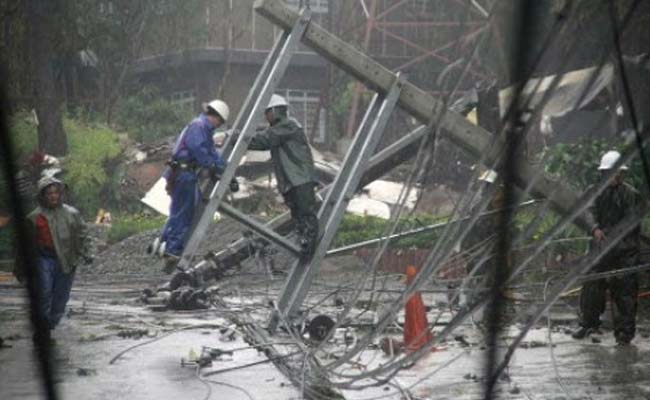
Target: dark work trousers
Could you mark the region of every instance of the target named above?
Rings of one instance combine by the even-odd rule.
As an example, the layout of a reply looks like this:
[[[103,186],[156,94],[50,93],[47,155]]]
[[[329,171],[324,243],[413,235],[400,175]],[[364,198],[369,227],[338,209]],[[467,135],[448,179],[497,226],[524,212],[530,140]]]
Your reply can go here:
[[[319,229],[317,215],[317,206],[313,183],[307,183],[293,188],[283,195],[286,205],[290,208],[292,218],[296,224],[296,230],[301,240],[301,244],[307,252],[313,252],[317,239]]]
[[[606,301],[606,290],[609,289],[611,298],[615,307],[614,328],[615,337],[627,340],[634,338],[635,332],[635,323],[637,308],[638,284],[638,274],[626,274],[605,279],[601,279],[587,282],[583,285],[580,298],[580,325],[586,328],[597,328],[600,324],[600,315],[605,311]],[[615,253],[606,255],[597,266],[590,272],[604,272],[636,265],[638,261],[638,256],[623,256]]]
[[[45,319],[50,329],[54,329],[63,317],[66,305],[69,299],[71,289],[74,277],[74,273],[66,274],[64,273],[57,258],[53,256],[49,256],[39,255],[36,278],[38,294],[38,304],[40,316]]]

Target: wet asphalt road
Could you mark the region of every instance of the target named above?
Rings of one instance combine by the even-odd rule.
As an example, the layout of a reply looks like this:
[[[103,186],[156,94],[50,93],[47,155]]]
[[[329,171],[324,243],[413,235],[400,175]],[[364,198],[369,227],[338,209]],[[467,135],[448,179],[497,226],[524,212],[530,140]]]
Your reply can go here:
[[[207,323],[228,324],[217,312],[152,313],[133,302],[143,283],[90,282],[86,280],[75,287],[70,304],[71,314],[56,331],[55,360],[57,368],[57,387],[63,399],[247,399],[300,399],[299,392],[270,363],[218,375],[213,378],[223,384],[199,382],[194,367],[180,367],[180,359],[200,351],[202,345],[232,348],[246,346],[239,336],[235,342],[222,342],[218,328],[205,328],[180,332],[133,350],[111,366],[107,362],[124,348],[149,340],[169,328]],[[508,379],[499,383],[499,399],[650,399],[650,325],[644,315],[639,322],[640,333],[630,347],[616,347],[611,331],[605,329],[595,342],[590,339],[575,342],[567,333],[568,325],[557,325],[552,334],[556,364],[552,362],[546,329],[541,327],[528,333],[525,342],[528,346],[517,351],[508,370]],[[476,399],[482,397],[483,362],[485,354],[480,333],[470,325],[465,325],[457,333],[464,335],[472,346],[464,347],[452,339],[433,353],[397,375],[397,384],[408,389],[412,399]],[[22,291],[15,283],[0,284],[0,334],[11,347],[0,349],[0,399],[42,399]],[[405,398],[394,386],[380,385],[361,391],[342,391],[346,399]],[[236,353],[234,357],[215,362],[214,368],[230,367],[263,360],[264,356],[253,349]],[[367,369],[390,361],[379,350],[367,350],[356,360]],[[133,329],[147,329],[148,336],[140,338],[120,338],[117,333]],[[508,335],[514,335],[517,327],[512,327]],[[356,373],[349,367],[346,373]]]

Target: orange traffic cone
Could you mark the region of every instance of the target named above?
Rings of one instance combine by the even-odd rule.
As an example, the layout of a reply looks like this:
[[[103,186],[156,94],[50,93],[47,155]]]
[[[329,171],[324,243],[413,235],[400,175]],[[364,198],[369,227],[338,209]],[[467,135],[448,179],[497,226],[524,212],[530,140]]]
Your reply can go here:
[[[422,347],[428,341],[432,339],[432,334],[429,330],[425,309],[420,292],[415,292],[408,300],[405,306],[404,342],[406,348],[411,351],[416,351]],[[413,266],[408,266],[406,271],[407,279],[407,284],[411,283],[417,273],[417,269]]]

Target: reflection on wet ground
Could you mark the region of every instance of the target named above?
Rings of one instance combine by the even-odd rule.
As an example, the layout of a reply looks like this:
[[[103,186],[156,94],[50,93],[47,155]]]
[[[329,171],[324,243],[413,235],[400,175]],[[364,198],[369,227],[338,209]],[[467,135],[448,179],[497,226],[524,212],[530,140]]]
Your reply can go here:
[[[180,358],[189,359],[201,352],[202,345],[228,349],[247,347],[241,335],[234,335],[234,341],[224,341],[224,333],[217,327],[229,325],[229,321],[216,309],[198,312],[152,312],[135,303],[142,282],[121,283],[79,282],[73,292],[69,315],[56,332],[55,357],[58,387],[63,398],[106,399],[203,399],[279,399],[300,398],[300,392],[270,363],[263,363],[211,377],[222,384],[200,382],[196,376],[196,366],[181,366]],[[601,334],[579,341],[573,340],[568,333],[575,327],[574,310],[558,306],[553,311],[559,318],[553,324],[550,341],[545,323],[529,332],[498,387],[499,399],[650,399],[650,345],[647,338],[650,327],[645,311],[639,318],[639,333],[630,347],[617,347],[607,323]],[[412,399],[476,399],[482,396],[484,352],[481,331],[468,322],[434,352],[397,374],[393,382],[361,390],[342,390],[345,399],[407,398],[399,388],[407,390]],[[6,347],[0,350],[0,398],[39,399],[41,395],[22,289],[14,284],[3,284],[0,288],[0,323]],[[246,291],[226,292],[225,299],[229,305],[248,304],[251,308],[241,307],[242,312],[248,312],[273,297],[274,291],[265,282]],[[378,348],[370,348],[354,359],[355,365],[336,370],[350,375],[390,362],[389,358]],[[249,349],[235,352],[232,357],[224,356],[202,371],[236,367],[265,360],[265,354]],[[108,361],[125,348],[157,338],[161,339],[130,351],[112,365]],[[193,324],[216,324],[216,326],[180,331],[161,338],[163,332]],[[430,318],[450,311],[435,304],[429,312]],[[514,324],[504,335],[503,345],[519,331]],[[425,303],[438,304],[436,296],[425,296]],[[364,335],[363,326],[356,328],[356,335]],[[333,313],[334,308],[325,308],[325,312]],[[259,313],[262,322],[265,314]]]

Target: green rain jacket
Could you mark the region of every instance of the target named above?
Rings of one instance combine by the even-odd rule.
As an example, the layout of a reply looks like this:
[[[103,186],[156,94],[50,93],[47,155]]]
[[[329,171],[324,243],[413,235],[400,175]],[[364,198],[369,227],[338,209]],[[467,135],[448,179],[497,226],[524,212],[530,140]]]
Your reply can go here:
[[[29,214],[27,218],[32,232],[36,232],[36,219],[40,213],[47,219],[48,224],[53,241],[58,260],[65,274],[69,274],[75,272],[77,266],[90,257],[89,246],[89,238],[87,232],[86,226],[78,210],[71,206],[64,204],[54,209],[49,209],[39,206]]]
[[[305,134],[299,123],[294,118],[282,117],[273,125],[258,133],[250,142],[248,148],[254,150],[270,151],[278,186],[278,190],[283,194],[300,185],[316,181],[315,171],[312,153]]]

